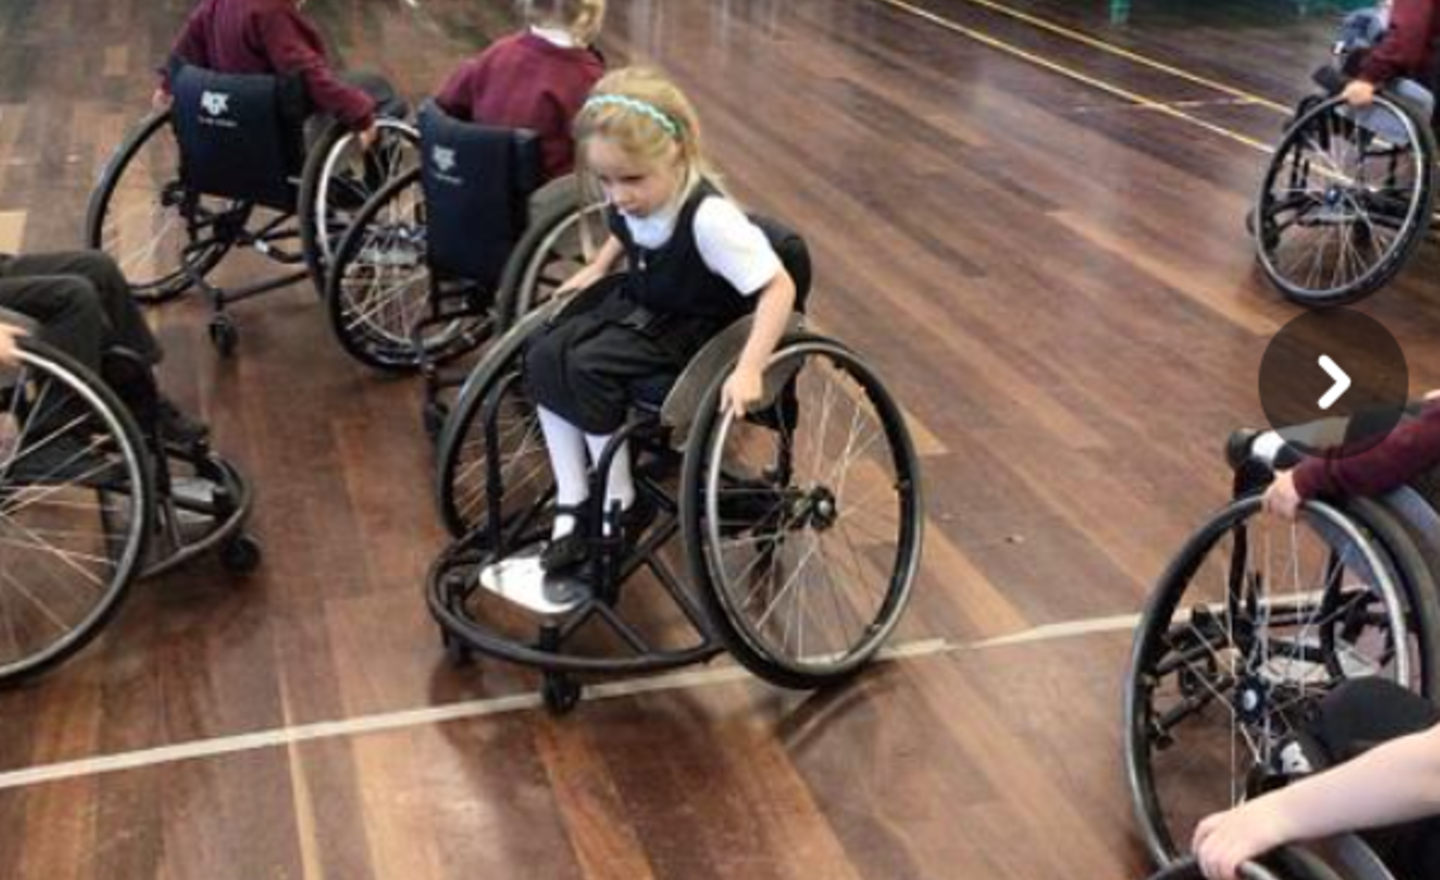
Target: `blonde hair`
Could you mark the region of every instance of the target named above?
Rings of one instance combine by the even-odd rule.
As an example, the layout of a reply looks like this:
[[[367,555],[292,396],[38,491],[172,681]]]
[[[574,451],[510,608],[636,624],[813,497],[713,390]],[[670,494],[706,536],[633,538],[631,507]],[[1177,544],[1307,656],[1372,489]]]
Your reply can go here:
[[[682,191],[686,193],[704,177],[719,187],[719,179],[704,155],[699,119],[692,104],[679,87],[654,68],[630,67],[610,73],[598,82],[575,120],[574,129],[579,169],[592,191],[596,188],[586,165],[584,145],[593,138],[606,138],[633,161],[650,167],[676,157],[684,170]]]
[[[579,45],[588,47],[597,40],[602,30],[606,7],[606,0],[517,0],[518,10],[527,25],[537,27],[552,27],[565,29]]]

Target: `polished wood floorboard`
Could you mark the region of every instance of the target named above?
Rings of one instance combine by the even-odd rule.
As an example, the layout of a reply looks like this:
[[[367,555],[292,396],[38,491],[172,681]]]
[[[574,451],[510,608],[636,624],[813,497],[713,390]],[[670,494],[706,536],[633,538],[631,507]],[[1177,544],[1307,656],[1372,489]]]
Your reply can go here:
[[[816,324],[865,352],[911,415],[925,458],[929,542],[915,606],[901,637],[965,643],[1052,623],[1132,613],[1185,535],[1226,496],[1220,444],[1232,427],[1261,421],[1254,377],[1268,336],[1298,311],[1262,285],[1241,221],[1266,159],[1284,116],[1327,49],[1334,17],[1299,18],[1275,0],[1135,3],[1129,24],[1112,27],[1102,1],[1005,0],[1005,7],[1062,27],[1049,29],[971,0],[613,0],[606,54],[664,66],[698,103],[713,155],[746,205],[785,218],[807,234],[817,261]],[[951,652],[886,664],[832,695],[790,695],[746,679],[587,703],[560,722],[531,709],[0,789],[0,878],[99,878],[804,877],[808,878],[1141,876],[1119,763],[1119,690],[1127,633],[1010,648]],[[418,425],[418,388],[353,365],[334,344],[310,290],[300,287],[235,309],[243,337],[238,357],[223,362],[210,349],[198,300],[153,313],[169,353],[163,377],[175,396],[213,422],[218,447],[245,467],[260,492],[254,527],[267,556],[256,576],[236,580],[209,560],[140,587],[102,640],[41,682],[0,695],[0,772],[214,738],[531,692],[534,676],[496,663],[455,670],[444,662],[421,598],[423,572],[445,541],[432,509],[430,451]],[[87,194],[103,160],[146,106],[154,68],[189,4],[178,0],[7,0],[0,12],[0,244],[41,250],[79,244]],[[457,61],[511,25],[505,0],[310,0],[348,67],[383,70],[413,99],[433,90]],[[1440,321],[1431,248],[1392,287],[1363,305],[1402,339],[1416,392],[1440,384]],[[1082,41],[1078,34],[1193,73],[1189,79]],[[265,271],[264,263],[239,257],[219,277],[237,281]]]

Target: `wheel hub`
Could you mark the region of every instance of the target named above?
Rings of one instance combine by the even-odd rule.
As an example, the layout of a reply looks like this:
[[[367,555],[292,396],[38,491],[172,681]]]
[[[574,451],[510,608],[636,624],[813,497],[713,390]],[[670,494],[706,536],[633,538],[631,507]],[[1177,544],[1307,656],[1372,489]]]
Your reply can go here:
[[[839,519],[838,501],[833,492],[827,487],[817,485],[799,499],[800,509],[795,519],[819,531],[829,530]]]
[[[1258,676],[1247,674],[1239,682],[1234,692],[1232,702],[1237,719],[1244,724],[1257,724],[1264,720],[1269,710],[1271,685]]]

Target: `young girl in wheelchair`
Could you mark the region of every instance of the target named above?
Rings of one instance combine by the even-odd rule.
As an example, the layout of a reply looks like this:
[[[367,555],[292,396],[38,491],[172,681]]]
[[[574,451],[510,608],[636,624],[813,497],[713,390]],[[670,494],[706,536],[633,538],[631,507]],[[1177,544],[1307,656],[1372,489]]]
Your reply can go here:
[[[1241,863],[1290,842],[1317,839],[1352,830],[1385,829],[1370,840],[1398,880],[1432,880],[1440,875],[1440,725],[1440,714],[1423,698],[1386,681],[1357,679],[1336,690],[1322,701],[1312,734],[1325,761],[1336,766],[1201,822],[1192,845],[1208,880],[1233,880]],[[1263,498],[1266,511],[1288,520],[1294,519],[1303,500],[1324,496],[1379,495],[1406,484],[1440,464],[1440,392],[1431,392],[1419,417],[1400,425],[1382,442],[1356,455],[1312,457],[1293,469],[1278,473]]]
[[[222,73],[296,75],[303,81],[307,98],[317,111],[327,114],[358,134],[361,144],[367,149],[376,139],[375,117],[378,100],[394,99],[393,91],[383,78],[369,73],[337,77],[331,68],[320,33],[300,11],[306,0],[202,0],[188,18],[171,49],[171,59]],[[152,100],[157,110],[169,106],[169,64],[161,72],[162,81]]]
[[[575,162],[575,146],[572,132],[573,122],[585,100],[605,71],[603,61],[593,47],[603,27],[605,0],[520,0],[518,4],[527,29],[499,39],[476,57],[463,63],[449,78],[434,99],[441,109],[456,119],[500,127],[531,130],[539,136],[544,179],[550,181],[572,173]]]
[[[582,177],[599,185],[609,206],[610,235],[593,260],[562,286],[561,294],[600,285],[589,308],[563,315],[535,339],[525,358],[526,384],[537,406],[557,487],[555,522],[540,563],[547,572],[574,570],[587,559],[587,533],[596,524],[581,522],[589,497],[588,467],[626,420],[637,383],[678,374],[705,343],[733,321],[754,311],[754,324],[734,370],[724,383],[721,405],[741,416],[762,398],[762,374],[795,305],[795,286],[766,236],[717,186],[702,152],[700,125],[692,105],[677,87],[652,70],[627,69],[608,75],[599,83],[577,117],[576,132]],[[621,510],[620,527],[626,532],[642,528],[648,513],[637,499],[628,452],[622,448],[605,479],[604,511]],[[629,266],[623,275],[608,276],[622,256]]]

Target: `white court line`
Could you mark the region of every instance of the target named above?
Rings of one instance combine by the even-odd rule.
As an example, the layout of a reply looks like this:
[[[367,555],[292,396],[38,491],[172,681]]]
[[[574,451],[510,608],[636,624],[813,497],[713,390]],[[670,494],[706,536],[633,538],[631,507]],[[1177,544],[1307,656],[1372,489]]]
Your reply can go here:
[[[0,773],[0,790],[16,789],[66,780],[304,743],[361,736],[540,708],[544,704],[538,693],[526,693],[425,708],[359,716],[354,718],[258,731],[31,767]],[[1038,627],[1015,635],[968,643],[941,638],[923,639],[884,649],[877,661],[890,662],[1019,644],[1030,644],[1122,629],[1121,621],[1135,622],[1136,615],[1070,622]],[[585,685],[585,701],[622,698],[643,694],[687,689],[755,679],[741,666],[731,665],[633,679]]]

